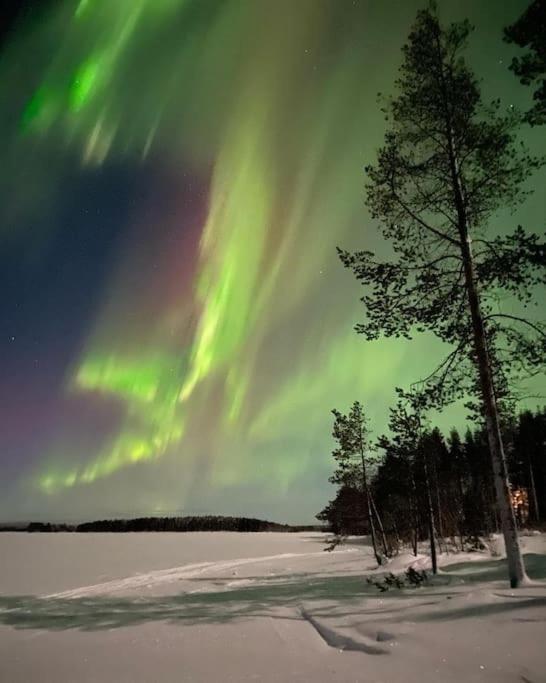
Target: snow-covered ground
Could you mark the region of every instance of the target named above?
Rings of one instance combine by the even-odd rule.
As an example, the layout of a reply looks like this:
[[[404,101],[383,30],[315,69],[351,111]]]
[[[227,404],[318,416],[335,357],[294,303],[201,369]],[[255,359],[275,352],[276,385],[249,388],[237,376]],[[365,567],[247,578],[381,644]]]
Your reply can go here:
[[[273,681],[281,682],[444,683],[472,681],[546,683],[546,535],[523,537],[528,572],[535,584],[515,591],[507,588],[504,561],[486,552],[441,556],[442,571],[432,585],[380,593],[363,578],[376,573],[369,547],[356,540],[326,554],[323,534],[243,534],[229,533],[147,534],[0,534],[0,682],[5,683],[75,683]],[[428,559],[407,554],[395,558],[387,569],[400,573],[411,563],[422,569]]]

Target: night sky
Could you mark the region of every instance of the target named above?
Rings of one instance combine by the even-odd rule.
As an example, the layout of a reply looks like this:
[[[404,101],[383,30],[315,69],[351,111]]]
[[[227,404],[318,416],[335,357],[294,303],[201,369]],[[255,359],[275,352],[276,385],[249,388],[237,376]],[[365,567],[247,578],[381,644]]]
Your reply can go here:
[[[337,260],[335,246],[384,250],[364,205],[364,170],[382,141],[384,126],[376,95],[391,92],[404,41],[421,2],[359,0],[64,0],[38,3],[6,4],[0,58],[0,134],[3,153],[0,171],[0,519],[79,519],[120,515],[194,513],[244,514],[289,521],[310,521],[331,496],[331,408],[346,410],[355,399],[364,402],[376,435],[384,429],[395,386],[406,386],[430,370],[444,351],[435,339],[363,341],[352,329],[362,315],[357,284]],[[467,18],[477,27],[467,56],[484,82],[484,94],[524,107],[531,95],[507,69],[514,48],[502,43],[502,28],[522,14],[526,1],[443,0],[439,11],[445,21]],[[498,216],[499,230],[512,230],[518,222],[538,233],[544,230],[544,193],[536,192],[515,216]],[[464,409],[456,405],[435,420],[443,427],[464,427]],[[544,131],[527,129],[523,137],[536,151],[544,150]],[[544,172],[529,187],[545,187]]]

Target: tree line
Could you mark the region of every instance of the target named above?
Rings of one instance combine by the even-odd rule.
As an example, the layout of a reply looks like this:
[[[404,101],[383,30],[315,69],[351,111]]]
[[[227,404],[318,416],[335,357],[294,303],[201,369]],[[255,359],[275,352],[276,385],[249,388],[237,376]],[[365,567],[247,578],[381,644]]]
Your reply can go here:
[[[354,447],[345,439],[333,453],[337,467],[330,480],[338,486],[335,497],[316,517],[339,536],[369,534],[379,564],[405,546],[411,547],[416,555],[419,542],[432,538],[431,550],[468,550],[481,546],[480,538],[500,530],[500,521],[495,502],[495,495],[486,428],[467,429],[462,437],[455,428],[445,435],[436,427],[423,429],[417,439],[409,441],[399,411],[393,410],[391,414],[391,435],[382,437],[373,445],[369,439],[369,431],[362,405],[356,401],[347,416],[334,411],[334,437],[338,438],[341,423],[345,432],[357,433],[362,447],[356,456]],[[511,504],[520,527],[526,524],[538,526],[546,523],[546,408],[534,411],[524,411],[507,423],[503,430],[511,488]]]
[[[293,532],[309,530],[314,530],[314,526],[293,526],[253,518],[205,515],[203,516],[168,517],[146,517],[130,519],[120,519],[100,520],[73,525],[53,523],[33,522],[24,528],[18,527],[17,531],[25,530],[29,532],[78,532],[82,533],[97,532],[193,532],[216,531],[249,532]]]
[[[425,528],[431,544],[432,565],[436,569],[436,536],[456,529],[460,539],[469,531],[479,532],[492,515],[504,538],[510,582],[514,588],[527,580],[519,540],[509,470],[513,464],[509,431],[505,428],[517,403],[522,380],[542,372],[546,358],[546,327],[538,309],[539,289],[546,284],[546,249],[543,226],[529,230],[508,224],[509,217],[529,195],[529,178],[544,165],[544,157],[529,151],[521,139],[522,126],[544,124],[546,57],[545,0],[535,0],[521,18],[504,32],[504,39],[528,50],[523,57],[515,58],[510,67],[523,84],[535,87],[532,109],[524,113],[498,99],[486,103],[477,78],[464,56],[472,30],[468,20],[443,26],[434,4],[419,12],[402,52],[403,58],[392,96],[382,98],[387,130],[375,163],[367,166],[366,205],[383,239],[382,252],[337,250],[341,261],[363,287],[364,320],[355,327],[369,342],[386,336],[411,339],[420,334],[432,334],[444,343],[448,353],[436,368],[405,391],[400,389],[390,416],[390,435],[381,441],[385,457],[372,483],[365,468],[367,427],[361,405],[356,402],[347,416],[335,411],[334,437],[339,445],[334,454],[339,466],[334,478],[344,499],[354,498],[354,514],[367,523],[378,562],[389,550],[389,533],[402,539],[409,533],[415,545]],[[447,477],[447,463],[456,468],[457,459],[438,430],[428,430],[427,414],[459,399],[465,399],[477,429],[459,443],[468,468],[465,478]],[[473,491],[483,502],[482,509],[467,507]],[[397,474],[388,495],[388,469]],[[489,468],[480,463],[487,452]],[[453,508],[448,515],[447,499]]]

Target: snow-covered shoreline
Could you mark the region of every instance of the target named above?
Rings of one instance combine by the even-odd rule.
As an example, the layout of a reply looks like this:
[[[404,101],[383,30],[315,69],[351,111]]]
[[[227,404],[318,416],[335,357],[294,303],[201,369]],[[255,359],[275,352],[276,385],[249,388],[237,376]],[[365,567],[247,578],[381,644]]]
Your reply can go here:
[[[380,593],[363,578],[385,571],[402,572],[409,566],[427,567],[428,557],[401,554],[382,569],[376,569],[369,547],[354,538],[330,553],[323,552],[325,536],[317,533],[285,534],[240,534],[212,532],[191,534],[86,535],[60,534],[38,536],[6,533],[0,536],[0,681],[66,681],[382,681],[386,683],[442,681],[546,681],[546,582],[546,535],[527,536],[522,539],[530,576],[537,584],[513,591],[506,584],[504,561],[488,552],[440,555],[441,572],[430,585]]]

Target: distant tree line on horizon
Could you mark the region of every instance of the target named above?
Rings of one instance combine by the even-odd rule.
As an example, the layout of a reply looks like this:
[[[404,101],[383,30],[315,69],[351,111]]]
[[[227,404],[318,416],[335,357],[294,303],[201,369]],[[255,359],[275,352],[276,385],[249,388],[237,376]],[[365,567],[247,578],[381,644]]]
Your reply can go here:
[[[122,519],[100,520],[74,525],[54,523],[33,522],[24,528],[16,529],[30,532],[78,532],[82,533],[97,532],[200,532],[217,531],[244,532],[296,532],[316,529],[314,525],[306,526],[295,526],[267,521],[254,518],[204,515],[204,516],[166,517],[146,517],[131,519]]]

